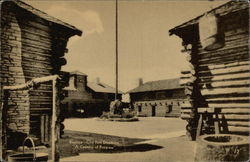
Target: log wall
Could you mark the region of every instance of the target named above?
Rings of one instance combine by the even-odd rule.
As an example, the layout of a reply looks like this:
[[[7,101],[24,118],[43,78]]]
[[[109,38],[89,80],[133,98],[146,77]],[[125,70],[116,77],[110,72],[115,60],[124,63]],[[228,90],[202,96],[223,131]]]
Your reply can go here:
[[[211,51],[204,51],[199,43],[193,45],[193,51],[198,51],[191,54],[191,56],[196,58],[197,62],[191,62],[194,67],[195,65],[195,74],[191,73],[192,68],[182,72],[181,81],[182,85],[192,94],[196,90],[198,90],[200,94],[200,98],[198,100],[190,101],[190,105],[182,105],[182,117],[185,119],[192,119],[194,111],[193,108],[197,109],[205,107],[214,108],[219,108],[219,113],[218,117],[220,120],[220,124],[224,123],[226,128],[221,128],[221,132],[230,133],[248,134],[250,130],[249,124],[250,116],[250,96],[249,92],[250,80],[249,40],[249,27],[248,22],[249,18],[248,13],[242,11],[235,13],[231,13],[222,17],[222,24],[224,28],[225,42],[225,47]],[[193,88],[195,84],[197,88]]]
[[[25,10],[14,5],[6,2],[1,7],[1,61],[0,59],[1,67],[0,71],[1,77],[1,100],[3,96],[2,87],[6,85],[15,85],[25,83],[34,78],[52,75],[59,74],[61,67],[66,64],[66,60],[63,57],[66,50],[67,41],[72,34],[66,28],[45,20],[36,15],[34,15]],[[7,122],[7,127],[26,134],[37,137],[40,142],[48,143],[51,134],[50,129],[51,123],[45,121],[51,121],[52,109],[52,83],[48,82],[40,85],[32,90],[14,91],[10,91],[8,102],[8,109],[5,115]],[[60,103],[59,103],[61,99],[60,94],[63,85],[57,84],[58,90],[57,108]]]

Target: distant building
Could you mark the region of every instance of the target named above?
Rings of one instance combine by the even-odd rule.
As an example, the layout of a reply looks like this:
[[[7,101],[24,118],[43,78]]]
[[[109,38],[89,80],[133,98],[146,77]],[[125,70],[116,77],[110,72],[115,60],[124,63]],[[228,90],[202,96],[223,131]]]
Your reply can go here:
[[[103,111],[109,111],[109,103],[115,99],[115,88],[103,83],[101,83],[99,78],[96,79],[96,82],[88,82],[87,77],[87,75],[83,73],[78,71],[73,71],[75,72],[70,72],[69,82],[69,86],[64,88],[66,95],[62,103],[64,104],[66,114],[69,116],[79,115],[80,114],[85,117],[95,116],[99,116],[101,115]],[[122,92],[118,90],[118,98],[121,99]]]
[[[147,82],[143,84],[143,83],[142,79],[139,79],[139,86],[129,91],[130,97],[131,102],[136,110],[137,110],[139,114],[143,114],[149,116],[180,116],[180,103],[185,101],[186,96],[185,98],[184,89],[179,84],[179,79],[173,79],[154,81]]]

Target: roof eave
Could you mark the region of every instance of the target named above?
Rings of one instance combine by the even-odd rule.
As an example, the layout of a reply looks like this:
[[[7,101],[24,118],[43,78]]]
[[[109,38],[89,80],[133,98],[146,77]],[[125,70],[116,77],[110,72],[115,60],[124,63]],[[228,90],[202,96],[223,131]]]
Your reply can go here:
[[[245,10],[243,9],[249,8],[249,5],[247,5],[248,2],[240,1],[231,1],[227,2],[211,10],[204,13],[203,14],[196,17],[173,28],[169,30],[169,34],[170,36],[174,34],[178,36],[180,36],[180,32],[184,29],[189,26],[196,25],[198,24],[200,18],[204,16],[206,14],[212,14],[210,13],[221,15],[219,16],[223,16],[227,14],[229,13],[227,12],[236,12],[240,10]],[[225,7],[228,5],[229,6],[234,3],[238,3],[237,2],[242,4],[246,6],[242,7],[244,8],[238,8],[237,10],[237,8],[232,11],[227,11],[225,8],[223,12],[223,9],[219,10],[220,8]],[[244,3],[245,3],[247,4],[245,5]]]
[[[65,28],[69,31],[70,31],[69,35],[72,36],[76,35],[81,36],[82,36],[82,31],[74,26],[64,22],[56,18],[55,18],[40,10],[35,8],[28,4],[22,1],[18,0],[6,0],[1,3],[11,3],[24,10],[30,12],[30,13],[39,17],[45,20],[46,21],[50,22],[57,25],[61,26]]]

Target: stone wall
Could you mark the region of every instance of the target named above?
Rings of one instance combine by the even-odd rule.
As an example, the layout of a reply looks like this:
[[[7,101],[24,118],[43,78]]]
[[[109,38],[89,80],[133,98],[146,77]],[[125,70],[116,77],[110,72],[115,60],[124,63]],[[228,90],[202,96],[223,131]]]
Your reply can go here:
[[[16,16],[11,10],[9,6],[2,6],[1,17],[1,76],[1,80],[2,86],[7,85],[13,85],[25,83],[25,79],[22,64],[21,65],[22,59],[22,54],[21,31],[17,21]],[[11,128],[11,129],[25,133],[29,134],[29,95],[27,90],[22,91],[11,91],[9,94],[7,114],[3,115],[7,115],[7,127]]]

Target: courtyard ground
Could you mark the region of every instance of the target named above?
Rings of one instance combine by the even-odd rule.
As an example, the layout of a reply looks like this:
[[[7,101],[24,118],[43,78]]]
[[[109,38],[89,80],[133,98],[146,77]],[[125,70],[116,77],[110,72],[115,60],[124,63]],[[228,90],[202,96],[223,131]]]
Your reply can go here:
[[[102,140],[102,146],[108,146],[112,146],[112,149],[105,150],[100,147],[97,149],[91,149],[85,147],[76,154],[73,156],[61,158],[61,161],[74,161],[97,162],[163,162],[171,162],[184,161],[189,162],[193,161],[195,142],[189,141],[185,135],[185,128],[186,122],[178,118],[145,117],[147,118],[140,118],[138,122],[121,122],[103,121],[97,118],[85,119],[68,119],[64,122],[66,131],[65,135],[76,140],[81,141],[81,143],[91,143],[90,141],[94,139]],[[70,145],[64,143],[65,147]],[[95,145],[99,142],[94,141]],[[108,145],[113,144],[115,145]]]

